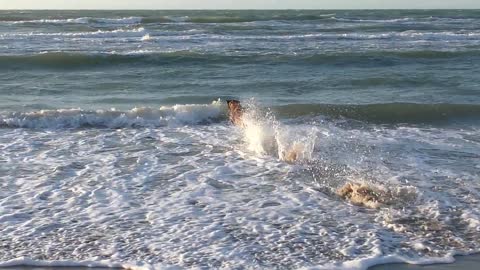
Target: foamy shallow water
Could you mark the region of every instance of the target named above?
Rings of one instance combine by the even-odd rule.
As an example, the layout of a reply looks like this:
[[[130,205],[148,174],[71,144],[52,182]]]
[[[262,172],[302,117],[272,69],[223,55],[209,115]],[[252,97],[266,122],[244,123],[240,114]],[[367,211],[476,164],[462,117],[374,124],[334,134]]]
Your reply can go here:
[[[315,117],[277,120],[264,117],[263,123],[272,123],[280,142],[311,140],[314,146],[309,158],[295,164],[283,162],[277,153],[252,149],[251,138],[222,119],[224,107],[215,102],[210,105],[181,107],[197,112],[187,117],[183,114],[164,125],[151,125],[138,119],[151,117],[150,109],[135,116],[136,122],[145,125],[110,128],[80,125],[76,127],[60,125],[58,114],[71,118],[72,111],[49,114],[38,123],[38,118],[23,118],[39,127],[0,129],[0,215],[2,248],[0,265],[25,264],[81,265],[162,268],[173,266],[188,268],[288,268],[362,269],[378,263],[405,261],[416,263],[451,261],[454,254],[470,253],[480,250],[480,212],[478,205],[480,199],[479,166],[479,131],[477,127],[449,128],[369,125],[356,122]],[[375,209],[355,206],[335,196],[335,189],[351,180],[365,182],[397,191],[408,190],[408,194],[399,192],[394,204]],[[52,128],[45,128],[45,121],[55,123]],[[107,121],[111,121],[110,115],[97,116]],[[12,115],[5,114],[1,120],[12,119]]]

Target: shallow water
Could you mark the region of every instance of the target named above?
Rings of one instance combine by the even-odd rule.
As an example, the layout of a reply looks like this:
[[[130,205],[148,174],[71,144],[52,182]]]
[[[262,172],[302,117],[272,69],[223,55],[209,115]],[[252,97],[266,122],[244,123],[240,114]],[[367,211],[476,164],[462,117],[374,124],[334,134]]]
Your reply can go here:
[[[480,13],[476,11],[177,11],[89,11],[33,12],[1,11],[0,16],[0,226],[0,266],[23,264],[119,266],[226,268],[290,268],[363,269],[376,263],[405,261],[415,263],[451,261],[452,255],[479,252],[480,243],[480,113],[478,66]],[[334,191],[349,181],[365,183],[390,192],[392,201],[376,210],[353,205],[337,196]],[[247,129],[235,128],[227,121],[225,99],[239,98],[246,107]],[[298,151],[298,162],[286,162],[285,153],[294,148]]]

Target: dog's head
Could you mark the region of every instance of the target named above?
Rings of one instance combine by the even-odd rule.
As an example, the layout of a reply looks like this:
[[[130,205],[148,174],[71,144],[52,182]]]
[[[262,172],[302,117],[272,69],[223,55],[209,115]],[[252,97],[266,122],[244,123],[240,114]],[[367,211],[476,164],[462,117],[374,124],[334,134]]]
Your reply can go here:
[[[227,100],[227,104],[230,112],[233,111],[237,111],[235,110],[241,109],[240,101],[236,100]]]

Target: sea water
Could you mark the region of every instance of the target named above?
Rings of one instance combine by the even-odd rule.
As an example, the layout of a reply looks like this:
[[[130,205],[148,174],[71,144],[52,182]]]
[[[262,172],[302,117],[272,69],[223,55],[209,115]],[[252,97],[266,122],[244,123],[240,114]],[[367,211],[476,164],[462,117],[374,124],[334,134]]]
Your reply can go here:
[[[364,269],[375,264],[390,262],[428,263],[453,261],[452,255],[480,252],[480,14],[479,10],[407,11],[0,11],[0,265],[74,265],[152,268],[277,268]],[[390,192],[390,202],[374,209],[352,204],[336,195],[336,190],[348,182],[361,183]],[[246,128],[236,127],[228,122],[226,100],[234,97],[244,103]],[[290,148],[298,152],[296,162],[288,162],[285,157]]]

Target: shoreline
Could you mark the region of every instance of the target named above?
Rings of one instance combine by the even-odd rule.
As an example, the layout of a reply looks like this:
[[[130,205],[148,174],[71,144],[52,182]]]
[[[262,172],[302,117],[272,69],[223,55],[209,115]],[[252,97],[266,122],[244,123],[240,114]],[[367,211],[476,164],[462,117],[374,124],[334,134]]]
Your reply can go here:
[[[444,263],[424,264],[415,265],[417,264],[395,263],[381,264],[369,267],[367,270],[454,270],[476,270],[480,269],[480,253],[476,253],[469,255],[460,255],[454,256],[455,261],[451,263]]]
[[[454,270],[475,270],[480,269],[480,253],[469,255],[461,255],[455,256],[455,262],[451,263],[439,263],[419,265],[403,263],[393,263],[381,264],[373,266],[367,268],[367,270]],[[107,267],[99,267],[77,266],[39,266],[20,265],[14,266],[0,267],[0,269],[11,270],[98,270],[127,269],[129,268]]]

